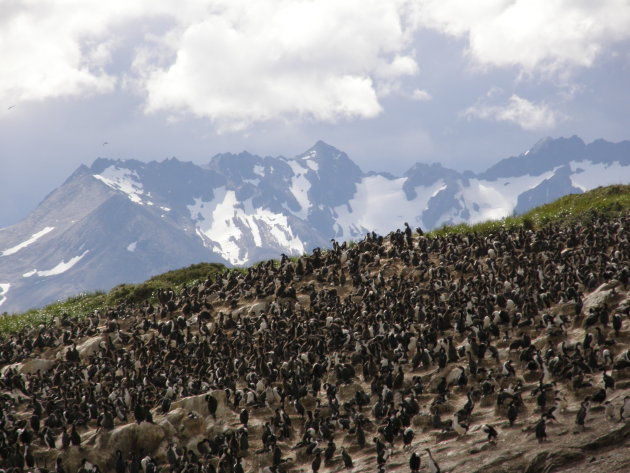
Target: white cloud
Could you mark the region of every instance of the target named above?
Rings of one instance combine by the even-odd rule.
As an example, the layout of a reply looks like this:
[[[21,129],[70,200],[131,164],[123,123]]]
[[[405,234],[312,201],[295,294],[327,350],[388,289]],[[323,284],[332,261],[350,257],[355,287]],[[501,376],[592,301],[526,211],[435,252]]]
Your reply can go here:
[[[432,97],[430,93],[424,90],[420,89],[416,89],[411,93],[411,98],[416,101],[428,101],[432,99]]]
[[[241,129],[252,123],[278,118],[305,118],[326,121],[355,117],[370,118],[382,112],[378,97],[396,90],[398,78],[418,73],[417,64],[407,49],[410,41],[411,27],[406,25],[403,17],[404,1],[369,0],[292,1],[262,0],[253,3],[246,0],[215,1],[215,8],[201,19],[185,25],[162,44],[170,49],[177,59],[167,67],[156,68],[146,73],[147,111],[189,112],[197,116],[211,118],[221,129]]]
[[[553,110],[547,103],[542,102],[537,104],[514,94],[509,99],[507,104],[497,105],[484,103],[483,101],[479,102],[473,106],[466,109],[463,115],[469,118],[475,117],[483,119],[507,122],[513,123],[528,131],[539,131],[552,129],[564,116],[558,112]],[[493,90],[487,95],[490,97],[496,95]]]
[[[45,1],[27,0],[13,1],[9,0],[0,4],[0,56],[2,60],[0,71],[0,99],[4,104],[30,100],[41,100],[49,98],[107,92],[115,88],[116,78],[103,70],[110,60],[111,49],[114,44],[110,36],[112,27],[140,14],[142,10],[141,2],[127,2],[114,0],[110,2],[84,1]]]
[[[105,93],[130,84],[146,98],[145,108],[149,112],[165,112],[172,117],[187,114],[208,118],[221,129],[240,129],[257,122],[301,118],[332,122],[346,118],[371,118],[382,112],[381,97],[401,92],[403,79],[420,73],[411,41],[418,29],[427,28],[467,40],[469,57],[477,64],[490,67],[518,66],[524,73],[569,71],[573,66],[591,66],[605,50],[613,57],[612,44],[630,38],[630,2],[626,0],[476,0],[187,0],[0,0],[0,102],[11,105],[22,101]],[[114,70],[112,59],[120,49],[132,55],[133,68]],[[415,101],[431,98],[420,90],[406,95]]]
[[[400,77],[417,74],[418,67],[409,48],[415,26],[407,20],[413,0],[258,0],[192,0],[185,2],[173,0],[76,0],[62,1],[11,0],[0,8],[0,56],[3,62],[0,74],[0,100],[5,103],[108,92],[131,83],[146,96],[146,111],[166,111],[170,114],[188,113],[213,120],[222,128],[242,128],[252,123],[280,118],[304,117],[325,121],[351,117],[372,118],[382,112],[378,97],[397,90]],[[133,51],[133,70],[109,71],[113,54],[118,48]],[[140,44],[126,44],[124,33],[131,30],[145,32]],[[151,27],[151,20],[161,20],[161,29]]]
[[[489,66],[517,66],[527,73],[541,72],[548,73],[566,73],[566,67],[582,66],[589,67],[603,51],[613,43],[630,38],[630,2],[623,0],[576,1],[572,0],[480,0],[472,2],[468,0],[424,0],[417,14],[418,21],[424,26],[450,35],[467,38],[468,42],[468,54],[477,64]]]

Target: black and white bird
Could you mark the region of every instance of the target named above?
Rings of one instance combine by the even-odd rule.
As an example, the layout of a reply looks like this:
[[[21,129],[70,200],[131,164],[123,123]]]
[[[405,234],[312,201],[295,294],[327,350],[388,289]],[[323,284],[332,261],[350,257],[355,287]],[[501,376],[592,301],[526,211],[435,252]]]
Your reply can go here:
[[[512,377],[516,376],[516,372],[514,367],[512,366],[512,362],[511,360],[507,360],[503,365],[502,374],[506,377]]]
[[[579,427],[580,425],[584,431],[585,428],[585,421],[587,413],[588,408],[590,403],[587,397],[581,404],[580,408],[577,413],[575,422]]]
[[[508,407],[507,411],[507,415],[510,427],[513,426],[515,420],[516,420],[518,413],[518,409],[516,405],[515,405],[513,401]]]
[[[408,426],[403,432],[403,442],[405,447],[409,447],[414,437],[414,433],[412,428]]]
[[[409,460],[409,465],[411,473],[415,473],[419,472],[421,465],[421,457],[415,452],[413,452]]]
[[[609,389],[614,390],[615,388],[615,379],[604,371],[603,374],[603,381],[605,389]]]
[[[498,433],[494,427],[488,424],[484,424],[481,428],[483,432],[487,434],[487,438],[488,442],[496,442],[496,441],[498,437]]]
[[[455,432],[460,436],[462,436],[466,434],[468,430],[468,425],[459,421],[459,418],[457,414],[454,414],[452,420],[452,427]]]
[[[311,464],[312,470],[313,473],[317,473],[319,471],[321,464],[321,453],[318,449],[315,459],[314,459]]]

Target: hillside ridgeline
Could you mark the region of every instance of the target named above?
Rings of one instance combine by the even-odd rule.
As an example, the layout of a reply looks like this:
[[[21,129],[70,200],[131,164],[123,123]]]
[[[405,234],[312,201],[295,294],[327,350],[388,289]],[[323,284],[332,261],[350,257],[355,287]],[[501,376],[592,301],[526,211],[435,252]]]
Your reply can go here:
[[[420,456],[421,470],[431,471],[428,448],[442,471],[628,471],[628,456],[630,375],[629,216],[606,216],[601,208],[597,213],[583,212],[579,225],[560,225],[549,219],[541,229],[533,216],[527,225],[502,225],[476,232],[451,231],[436,235],[413,235],[410,228],[381,237],[371,234],[357,244],[335,244],[331,250],[277,262],[269,261],[240,271],[216,272],[194,284],[175,289],[157,288],[151,298],[125,301],[75,317],[58,314],[49,325],[28,326],[0,340],[1,467],[25,470],[31,465],[54,470],[56,464],[73,473],[82,465],[85,471],[342,471],[351,460],[353,471],[410,471],[409,461],[413,451]]]

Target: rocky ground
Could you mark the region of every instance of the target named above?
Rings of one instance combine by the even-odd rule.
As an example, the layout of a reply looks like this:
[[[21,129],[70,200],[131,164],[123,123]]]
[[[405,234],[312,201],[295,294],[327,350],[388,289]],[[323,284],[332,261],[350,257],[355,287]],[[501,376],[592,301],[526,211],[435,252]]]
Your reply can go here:
[[[582,308],[576,317],[574,301],[554,301],[545,312],[557,321],[563,316],[566,322],[546,325],[533,324],[509,328],[510,337],[498,336],[494,342],[500,359],[487,356],[477,362],[484,374],[472,374],[465,356],[441,369],[434,364],[414,368],[410,362],[401,364],[404,374],[403,387],[394,392],[394,405],[398,405],[409,392],[415,377],[420,377],[425,390],[415,396],[421,410],[410,419],[415,439],[406,447],[400,437],[387,447],[389,455],[383,469],[387,471],[408,471],[411,452],[421,454],[421,471],[429,471],[427,447],[443,472],[630,472],[630,455],[626,449],[630,441],[630,424],[619,419],[625,396],[630,396],[630,369],[616,363],[630,347],[630,291],[614,278],[591,289],[582,286]],[[66,470],[75,473],[85,458],[102,471],[116,471],[116,451],[121,450],[129,471],[131,455],[148,456],[164,471],[170,471],[168,452],[170,445],[181,459],[184,449],[201,458],[205,454],[200,442],[243,428],[239,416],[244,405],[234,408],[224,389],[209,387],[206,392],[174,399],[165,414],[159,405],[152,406],[153,423],[117,420],[112,429],[97,428],[97,420],[92,419],[78,426],[80,445],[60,446],[61,438],[57,436],[55,448],[49,448],[43,439],[35,435],[30,448],[37,467],[53,470],[57,457],[62,458]],[[609,349],[611,358],[600,360],[598,368],[585,373],[579,387],[570,379],[554,377],[547,369],[528,370],[521,359],[522,349],[509,346],[517,339],[528,333],[532,345],[542,353],[550,347],[574,356],[575,344],[583,342],[586,332],[594,333],[594,327],[584,322],[591,310],[603,308],[623,317],[621,330],[616,335],[611,324],[598,324],[603,338],[593,342],[600,354]],[[377,397],[372,393],[369,405],[363,409],[368,420],[364,427],[368,445],[362,449],[358,446],[356,430],[337,428],[334,437],[338,451],[330,462],[322,462],[320,472],[336,472],[345,470],[339,451],[344,446],[353,459],[355,472],[376,472],[378,468],[373,438],[383,436],[379,430],[386,422],[369,414]],[[109,343],[124,347],[126,342],[120,334],[132,334],[142,323],[146,313],[131,310],[117,319],[118,329],[113,333],[108,326],[112,321],[103,314],[93,316],[80,323],[92,325],[91,334],[73,339],[82,362],[97,354]],[[247,406],[250,416],[248,427],[249,449],[240,453],[244,471],[270,471],[272,451],[264,451],[261,439],[265,423],[270,421],[281,404],[276,398]],[[291,436],[277,441],[283,460],[277,470],[288,472],[311,472],[313,455],[296,446],[303,437],[303,420],[288,398],[284,406],[293,426]],[[26,383],[31,382],[30,374],[52,370],[64,361],[70,346],[60,342],[53,346],[34,350],[20,361],[2,366],[2,375],[12,372],[21,374]],[[219,314],[259,319],[276,295],[240,299],[236,305],[217,294],[207,293],[205,301],[212,306],[212,319],[205,324],[210,331],[215,330]],[[10,415],[12,424],[29,423],[34,395],[19,389],[3,389],[5,404],[4,418]],[[339,405],[354,400],[356,391],[371,392],[371,383],[361,376],[362,364],[355,364],[356,375],[350,382],[342,383],[330,369],[321,382],[336,385]],[[408,274],[400,260],[386,255],[364,267],[373,278]],[[333,287],[329,282],[308,273],[294,284],[297,293],[293,301],[307,311],[313,299],[304,293],[310,284],[317,290]],[[536,438],[535,427],[542,416],[536,400],[540,377],[549,385],[546,409],[556,408],[545,420],[547,438],[541,442]],[[582,402],[603,388],[603,368],[616,381],[615,389],[605,389],[605,402],[589,402],[584,427],[575,423]],[[198,314],[184,309],[184,303],[178,300],[168,313],[161,313],[164,321],[184,317],[192,335],[200,336]],[[452,385],[442,401],[436,402],[436,387],[443,376],[447,377],[461,365],[470,378],[465,385]],[[507,403],[498,406],[497,399],[501,392],[518,393],[524,402],[512,427],[507,420]],[[465,421],[470,426],[465,434],[455,432],[450,422],[454,413],[464,407],[469,392],[475,407]],[[311,391],[301,399],[303,405],[324,418],[330,408],[323,388],[316,397]],[[469,331],[447,330],[457,348],[463,348],[469,340]],[[495,392],[484,394],[477,389],[489,371],[494,373]],[[339,297],[356,296],[357,289],[349,281],[336,285]],[[147,327],[136,335],[146,342],[158,335],[159,327]],[[488,423],[498,431],[498,439],[491,443],[481,428]],[[210,415],[206,396],[209,392],[218,400],[215,416]],[[513,360],[516,375],[501,376],[504,362]],[[412,359],[418,347],[409,345],[406,360]],[[440,266],[438,255],[431,255],[429,265]],[[218,471],[220,458],[206,457]],[[429,287],[430,281],[419,278],[418,287]],[[317,446],[324,451],[327,441],[319,437]],[[247,383],[241,378],[236,387],[246,389]],[[60,331],[67,321],[56,320]],[[91,382],[87,375],[81,382],[87,385]],[[438,412],[441,425],[434,424]],[[236,328],[228,330],[228,340]]]

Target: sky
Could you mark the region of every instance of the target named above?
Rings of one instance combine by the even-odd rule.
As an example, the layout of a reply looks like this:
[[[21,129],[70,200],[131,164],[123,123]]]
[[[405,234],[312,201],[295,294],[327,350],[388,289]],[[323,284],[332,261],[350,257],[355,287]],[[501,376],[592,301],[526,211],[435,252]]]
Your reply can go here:
[[[320,139],[346,152],[365,171],[385,171],[399,176],[416,162],[437,163],[459,170],[482,171],[500,159],[522,153],[542,138],[578,135],[587,142],[600,138],[616,142],[630,138],[630,0],[270,0],[0,0],[0,228],[20,221],[81,164],[90,164],[98,157],[163,161],[171,157],[202,164],[218,153],[248,151],[255,154],[295,156]]]

